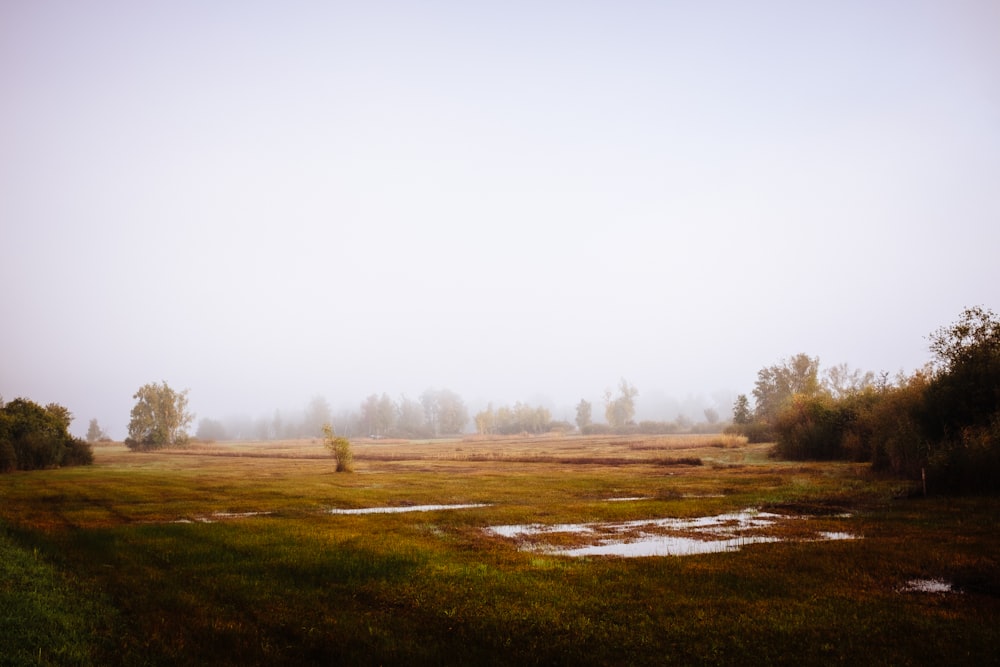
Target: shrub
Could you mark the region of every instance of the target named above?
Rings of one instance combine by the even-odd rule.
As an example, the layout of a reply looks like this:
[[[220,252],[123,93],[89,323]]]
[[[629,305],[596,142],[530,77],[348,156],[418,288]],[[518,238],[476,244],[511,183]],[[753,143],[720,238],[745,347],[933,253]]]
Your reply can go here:
[[[839,405],[835,404],[832,399],[821,395],[809,396],[798,394],[778,413],[773,426],[776,438],[775,454],[783,458],[794,459],[814,459],[827,460],[842,457],[841,439],[845,415]]]
[[[774,434],[770,426],[766,422],[760,421],[754,421],[749,423],[733,424],[728,427],[724,430],[725,434],[742,436],[746,438],[748,443],[753,444],[772,442],[774,441]]]
[[[349,472],[353,471],[353,454],[351,448],[350,441],[346,438],[340,436],[336,436],[332,428],[329,424],[325,424],[322,428],[324,437],[324,445],[331,453],[336,460],[336,472]]]
[[[44,469],[64,465],[88,464],[92,462],[92,451],[89,444],[74,438],[67,431],[72,418],[68,410],[56,404],[43,407],[27,399],[18,398],[0,407],[0,471]]]
[[[61,464],[65,466],[84,465],[88,465],[93,463],[93,450],[89,443],[78,438],[70,438],[67,443]]]

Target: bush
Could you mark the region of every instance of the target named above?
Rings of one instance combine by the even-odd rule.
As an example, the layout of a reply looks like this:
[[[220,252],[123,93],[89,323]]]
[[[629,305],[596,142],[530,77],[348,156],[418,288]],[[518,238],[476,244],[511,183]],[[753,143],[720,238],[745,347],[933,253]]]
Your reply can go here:
[[[791,402],[778,413],[773,427],[776,438],[774,453],[778,456],[789,459],[809,459],[828,460],[843,457],[841,442],[844,421],[846,416],[839,405],[826,396],[807,396],[799,394],[792,397]]]
[[[725,434],[742,436],[746,438],[748,443],[753,444],[765,443],[774,441],[774,434],[770,426],[766,423],[762,421],[754,421],[749,423],[733,424],[724,430]]]
[[[65,449],[61,465],[65,466],[88,465],[93,463],[93,450],[89,443],[78,438],[70,438]]]
[[[18,398],[0,407],[0,471],[44,469],[64,465],[88,464],[92,462],[92,451],[89,444],[74,438],[67,431],[72,418],[67,409],[54,403],[44,407],[26,399]]]
[[[351,448],[350,441],[346,438],[335,435],[332,428],[328,423],[323,426],[324,442],[325,446],[335,458],[337,472],[349,472],[353,471],[353,454]]]

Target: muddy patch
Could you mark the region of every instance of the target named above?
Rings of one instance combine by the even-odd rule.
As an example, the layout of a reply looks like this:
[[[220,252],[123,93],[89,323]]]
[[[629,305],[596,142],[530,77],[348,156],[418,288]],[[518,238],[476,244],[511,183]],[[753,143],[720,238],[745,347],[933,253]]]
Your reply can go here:
[[[546,525],[528,524],[493,526],[486,529],[487,533],[516,541],[522,550],[551,555],[640,557],[692,555],[736,551],[747,545],[788,541],[819,541],[860,539],[849,532],[813,530],[805,523],[811,516],[779,514],[751,509],[737,512],[690,518],[667,518],[618,522]],[[797,523],[791,531],[788,524]]]

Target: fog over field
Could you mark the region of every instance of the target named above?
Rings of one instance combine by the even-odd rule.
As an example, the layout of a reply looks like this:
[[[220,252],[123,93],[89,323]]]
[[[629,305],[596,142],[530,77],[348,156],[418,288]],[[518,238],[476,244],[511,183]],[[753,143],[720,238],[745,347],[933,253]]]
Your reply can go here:
[[[149,381],[190,389],[190,409],[200,418],[301,409],[316,394],[353,410],[370,393],[417,397],[428,388],[449,388],[475,409],[488,401],[545,403],[555,419],[573,420],[572,406],[582,398],[596,402],[623,377],[638,388],[637,418],[669,419],[680,406],[729,407],[734,394],[750,392],[758,369],[799,352],[870,371],[911,372],[929,360],[926,336],[971,305],[1000,306],[1000,4],[983,0],[923,2],[290,2],[34,2],[0,3],[0,396],[63,404],[74,413],[77,434],[95,417],[111,436],[123,439],[135,390]]]

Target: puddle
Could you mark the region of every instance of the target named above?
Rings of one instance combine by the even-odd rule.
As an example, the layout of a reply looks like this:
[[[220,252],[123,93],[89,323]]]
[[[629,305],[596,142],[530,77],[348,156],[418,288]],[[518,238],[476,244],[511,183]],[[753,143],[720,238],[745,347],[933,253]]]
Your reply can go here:
[[[192,519],[184,518],[173,521],[173,523],[187,524],[194,523],[213,523],[218,520],[245,518],[257,516],[263,516],[273,514],[269,511],[264,511],[258,512],[216,512],[209,515],[196,517]]]
[[[941,579],[914,579],[909,581],[899,590],[902,592],[942,593],[946,593],[955,592],[951,584]]]
[[[421,512],[441,510],[465,509],[486,507],[490,505],[486,504],[466,504],[432,505],[421,505],[348,509],[332,509],[328,511],[332,514],[352,515],[363,514],[380,514],[413,512]]]
[[[737,512],[694,518],[669,518],[620,522],[552,525],[530,524],[495,526],[486,529],[487,533],[519,541],[523,550],[576,557],[601,555],[627,557],[670,556],[691,555],[735,551],[752,544],[791,541],[788,537],[780,537],[767,533],[781,524],[811,518],[806,516],[783,515],[749,509]],[[859,538],[847,532],[816,531],[793,539],[802,541],[850,540]],[[586,536],[571,546],[557,546],[545,543],[539,536],[553,536],[563,534],[562,544],[566,542],[565,536]]]
[[[557,524],[551,525],[534,524],[530,525],[518,525],[494,526],[486,529],[487,531],[496,535],[512,539],[527,536],[532,536],[542,534],[569,533],[591,533],[595,532],[592,528],[587,525],[581,524]]]

